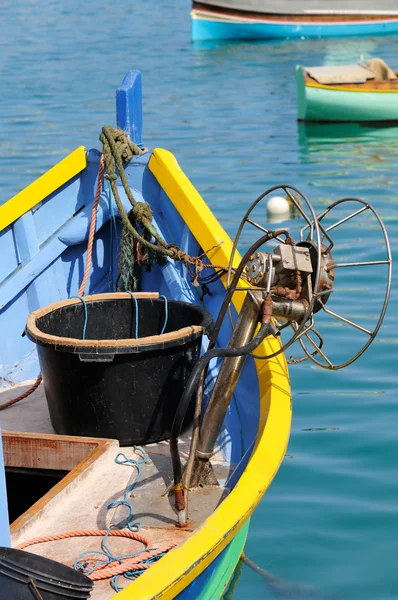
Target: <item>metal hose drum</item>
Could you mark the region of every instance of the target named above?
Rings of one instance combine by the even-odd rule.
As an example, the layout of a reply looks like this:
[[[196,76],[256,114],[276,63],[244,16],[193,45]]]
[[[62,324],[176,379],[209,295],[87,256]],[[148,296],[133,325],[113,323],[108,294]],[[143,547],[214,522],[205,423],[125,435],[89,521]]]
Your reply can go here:
[[[52,304],[29,314],[26,330],[28,337],[36,343],[51,421],[56,432],[62,434],[111,438],[118,439],[121,445],[144,444],[169,438],[174,416],[186,383],[195,363],[199,358],[203,333],[212,323],[210,313],[193,304],[160,298],[157,293],[114,293],[87,296],[82,299],[74,298]],[[188,426],[193,414],[191,409],[184,425]]]

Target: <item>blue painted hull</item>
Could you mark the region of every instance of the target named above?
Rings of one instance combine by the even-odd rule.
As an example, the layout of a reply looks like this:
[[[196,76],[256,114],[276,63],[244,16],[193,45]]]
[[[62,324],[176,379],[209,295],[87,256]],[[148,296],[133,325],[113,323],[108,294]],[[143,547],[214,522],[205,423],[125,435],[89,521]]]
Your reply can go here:
[[[0,321],[3,343],[0,353],[0,388],[38,378],[40,371],[35,345],[23,334],[28,314],[42,306],[76,295],[83,277],[87,253],[87,241],[101,153],[95,149],[87,151],[87,167],[35,207],[0,232],[0,253],[4,260],[0,261]],[[167,242],[176,244],[191,256],[201,255],[206,249],[201,248],[168,197],[147,166],[153,153],[148,152],[140,156],[135,156],[125,170],[136,201],[149,201],[153,212],[153,221],[160,233]],[[97,214],[92,266],[85,293],[92,294],[115,291],[119,257],[121,226],[118,210],[109,188],[105,186],[102,192]],[[141,291],[156,291],[172,299],[201,304],[216,318],[225,294],[224,286],[219,280],[210,286],[212,294],[201,299],[201,289],[194,286],[190,275],[184,265],[170,260],[164,266],[154,265],[149,273],[142,269]],[[253,390],[253,382],[258,381],[253,361],[247,361],[235,397],[243,399],[233,402],[228,418],[229,441],[225,445],[226,459],[238,462],[256,436],[259,415],[258,390]],[[137,142],[141,140],[141,127],[132,126],[118,103],[118,126],[133,129],[130,134]],[[219,343],[227,346],[231,333],[231,326],[226,322],[220,333]],[[129,211],[131,207],[126,196],[120,191],[125,210]],[[215,365],[212,370],[215,377],[218,369]]]
[[[274,476],[286,451],[291,419],[291,400],[286,371],[278,364],[261,365],[261,377],[254,359],[246,361],[219,435],[218,446],[226,465],[238,465],[226,483],[231,492],[213,514],[208,517],[208,528],[198,528],[184,547],[176,548],[175,553],[183,550],[178,560],[170,552],[132,584],[132,592],[126,591],[125,598],[159,598],[158,590],[166,590],[164,598],[215,600],[221,597],[243,550],[251,515]],[[68,157],[68,169],[58,168],[57,172],[67,176],[56,179],[51,172],[44,174],[34,192],[22,193],[6,203],[0,213],[0,325],[3,343],[0,348],[0,387],[6,387],[39,376],[39,365],[35,346],[23,333],[29,313],[53,302],[77,295],[85,271],[88,238],[100,164],[101,152],[79,148]],[[179,168],[173,156],[164,149],[133,156],[123,169],[136,202],[149,202],[153,215],[153,224],[163,239],[193,257],[204,257],[205,253],[224,244],[231,248],[232,242],[210,213],[199,195],[195,205],[191,197],[197,193]],[[84,294],[115,292],[120,250],[121,219],[113,195],[105,180],[97,209],[91,269]],[[140,291],[155,291],[168,298],[201,305],[216,319],[225,296],[225,286],[218,277],[205,286],[180,262],[168,258],[165,262],[153,264],[150,271],[142,268],[140,274]],[[137,144],[141,144],[140,75],[132,71],[126,77],[117,95],[117,123]],[[204,403],[207,402],[221,361],[213,361],[205,381]],[[216,342],[223,347],[228,344],[232,333],[230,321],[225,319]],[[7,543],[8,522],[0,513],[0,542]],[[116,183],[125,211],[132,209],[119,179]],[[4,509],[4,485],[0,482],[0,497]],[[205,275],[215,275],[214,268],[209,265]],[[278,431],[268,434],[268,421]],[[157,593],[147,592],[147,580]],[[135,594],[138,585],[145,593]],[[0,460],[0,477],[5,472]],[[238,478],[243,481],[241,490],[237,484]],[[259,422],[265,434],[259,435]]]
[[[28,313],[42,306],[76,295],[83,276],[86,255],[87,239],[100,153],[94,149],[88,152],[88,166],[77,179],[58,192],[57,202],[53,202],[51,197],[42,204],[35,213],[28,213],[0,234],[0,241],[10,271],[0,284],[0,324],[8,349],[7,353],[1,352],[0,371],[0,387],[36,378],[40,371],[35,346],[26,336],[22,337]],[[203,251],[187,228],[184,222],[148,168],[151,152],[134,158],[126,169],[136,199],[150,202],[157,228],[168,242],[177,243],[181,249],[193,256],[199,256]],[[92,270],[86,290],[90,294],[114,291],[118,264],[118,243],[116,238],[120,236],[120,225],[117,208],[106,187],[102,194],[97,216],[97,231]],[[221,282],[212,283],[212,294],[200,302],[200,291],[192,285],[191,277],[183,265],[170,261],[162,267],[155,265],[150,272],[143,271],[141,291],[157,291],[169,298],[201,304],[216,318],[225,292]],[[252,402],[243,402],[238,411],[248,430],[248,441],[254,439],[258,420],[258,394],[253,392],[253,383],[256,379],[254,363],[248,361],[238,387],[238,396],[253,398]],[[227,444],[227,452],[237,463],[249,445],[241,442],[240,429],[242,425],[233,408],[230,429],[232,444]],[[11,258],[17,262],[20,251],[32,237],[43,239],[42,248],[15,268]],[[232,331],[227,323],[220,333],[220,343],[227,345]],[[110,220],[112,212],[116,216],[118,235],[111,240],[112,224]],[[131,207],[126,197],[123,202],[127,211]],[[82,209],[72,217],[74,210],[83,205]],[[18,245],[9,242],[15,239]]]
[[[349,23],[309,23],[305,24],[294,22],[272,22],[236,21],[220,20],[208,18],[202,18],[193,14],[192,23],[192,40],[197,41],[224,39],[246,40],[273,39],[290,39],[351,36],[370,36],[390,34],[398,33],[398,19],[389,21],[373,21]]]

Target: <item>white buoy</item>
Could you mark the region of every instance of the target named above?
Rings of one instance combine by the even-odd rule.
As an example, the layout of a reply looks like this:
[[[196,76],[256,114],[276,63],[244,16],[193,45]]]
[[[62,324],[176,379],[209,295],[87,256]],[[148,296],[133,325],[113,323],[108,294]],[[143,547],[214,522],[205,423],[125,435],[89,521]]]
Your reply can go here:
[[[269,199],[266,206],[269,215],[279,215],[283,214],[284,215],[289,213],[290,209],[290,205],[287,199],[283,197],[279,196],[274,196]]]

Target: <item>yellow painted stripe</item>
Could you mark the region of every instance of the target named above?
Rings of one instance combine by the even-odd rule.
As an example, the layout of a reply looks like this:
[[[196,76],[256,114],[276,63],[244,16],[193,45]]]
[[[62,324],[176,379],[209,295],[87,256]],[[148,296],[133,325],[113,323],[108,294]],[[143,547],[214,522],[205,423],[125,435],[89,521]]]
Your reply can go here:
[[[144,600],[155,599],[171,600],[196,578],[217,556],[227,545],[251,515],[274,477],[285,454],[290,432],[291,416],[291,396],[286,362],[282,355],[268,361],[256,361],[259,382],[260,404],[260,420],[257,444],[249,463],[236,486],[212,515],[180,546],[169,553],[125,589],[117,595],[118,600]],[[213,264],[227,265],[232,246],[231,240],[209,209],[199,194],[181,170],[174,156],[165,150],[156,149],[149,162],[150,169],[182,217],[202,248],[206,250],[223,241],[209,256]],[[269,337],[258,350],[262,353],[277,349],[279,342]],[[234,300],[235,307],[239,310],[244,294],[239,292]]]
[[[85,168],[87,163],[86,158],[86,152],[84,147],[79,147],[27,187],[9,200],[4,204],[0,206],[0,232],[12,223],[71,179]]]
[[[394,89],[385,90],[383,89],[366,89],[356,88],[344,87],[340,85],[336,86],[337,85],[326,85],[315,83],[309,83],[305,82],[306,87],[324,89],[332,91],[358,92],[365,93],[398,93],[398,88],[394,90]]]

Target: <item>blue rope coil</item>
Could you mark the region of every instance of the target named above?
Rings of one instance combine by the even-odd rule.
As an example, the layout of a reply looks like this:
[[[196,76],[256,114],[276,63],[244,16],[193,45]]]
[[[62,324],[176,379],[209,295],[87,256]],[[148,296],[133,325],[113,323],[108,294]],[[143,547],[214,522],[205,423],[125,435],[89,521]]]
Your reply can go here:
[[[128,291],[127,290],[128,295],[129,293],[134,302],[135,306],[135,338],[138,339],[139,335],[138,323],[139,311],[138,302],[136,298],[133,293],[134,292]]]
[[[141,528],[141,523],[138,521],[133,522],[134,518],[134,512],[129,496],[139,480],[141,473],[141,464],[147,461],[147,456],[145,452],[142,448],[134,446],[134,452],[140,456],[139,460],[130,459],[123,453],[118,453],[115,459],[115,463],[119,465],[133,465],[136,469],[136,475],[132,483],[126,487],[123,498],[124,499],[110,503],[107,507],[108,510],[119,506],[126,506],[129,510],[129,514],[126,520],[119,524],[111,524],[101,542],[101,551],[88,550],[81,553],[77,558],[73,566],[73,568],[87,575],[89,575],[101,566],[117,561],[121,562],[125,559],[134,557],[145,551],[154,550],[155,548],[140,550],[136,552],[122,555],[115,555],[107,544],[110,531],[117,529],[118,530],[126,528],[133,532],[138,532]],[[90,560],[81,560],[88,555],[97,557]]]
[[[164,300],[165,306],[165,317],[163,326],[161,331],[160,334],[161,335],[163,334],[167,326],[168,318],[168,300],[166,296],[162,295],[160,295],[159,298],[161,298]]]
[[[134,580],[140,575],[145,572],[146,569],[141,569],[139,570],[131,571],[127,571],[121,575],[116,575],[112,577],[111,581],[111,585],[116,593],[120,591],[124,588],[119,587],[118,582],[120,577],[124,577],[126,579],[130,581]],[[143,561],[142,560],[142,564],[151,564],[157,561],[165,555],[169,551],[165,551],[158,554]]]
[[[75,298],[80,300],[82,302],[84,309],[84,320],[82,334],[82,339],[85,340],[86,338],[86,333],[87,323],[88,317],[87,304],[84,298],[80,296],[76,295],[78,296],[73,296],[70,298]]]
[[[136,467],[137,472],[134,480],[125,490],[123,499],[112,503],[106,508],[110,509],[122,505],[127,506],[130,512],[125,525],[119,528],[127,527],[130,531],[135,532],[141,530],[141,523],[139,522],[132,523],[133,517],[134,517],[133,508],[128,498],[133,489],[139,480],[141,473],[141,465],[147,460],[147,456],[145,452],[142,448],[134,446],[135,453],[141,455],[141,459],[137,461],[137,460],[127,458],[125,454],[121,452],[116,456],[115,460],[116,464],[123,465],[130,464]]]
[[[133,553],[119,555],[115,555],[107,545],[108,538],[111,530],[128,528],[131,531],[138,531],[141,527],[141,523],[137,521],[133,522],[134,515],[133,508],[129,499],[129,496],[139,480],[141,473],[141,465],[148,460],[145,452],[142,448],[134,446],[134,452],[140,456],[139,460],[134,459],[130,459],[123,453],[119,452],[115,458],[115,463],[119,465],[133,465],[136,469],[136,475],[132,483],[126,487],[124,494],[123,499],[109,504],[107,510],[123,505],[129,508],[129,515],[124,523],[109,526],[107,531],[101,542],[101,551],[90,550],[82,552],[77,558],[73,566],[73,568],[87,575],[89,575],[100,567],[105,566],[116,561],[122,563],[125,559],[134,557],[149,551],[157,550],[157,548],[146,548]],[[120,592],[123,588],[119,587],[119,578],[123,577],[128,580],[134,580],[146,570],[145,568],[132,571],[127,571],[121,574],[113,576],[110,583],[115,592]],[[155,562],[165,555],[170,550],[166,550],[139,562],[143,565],[149,565]]]

